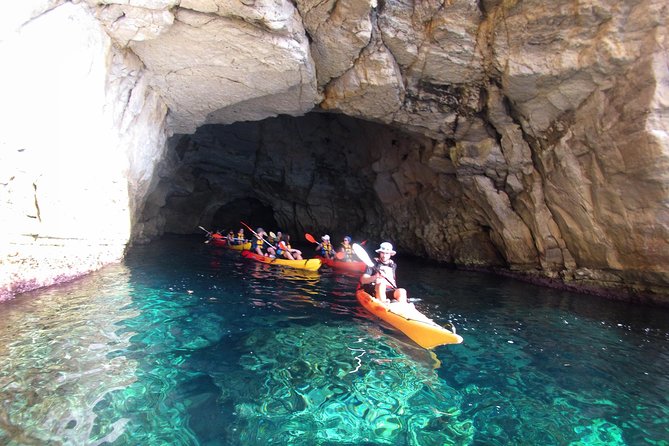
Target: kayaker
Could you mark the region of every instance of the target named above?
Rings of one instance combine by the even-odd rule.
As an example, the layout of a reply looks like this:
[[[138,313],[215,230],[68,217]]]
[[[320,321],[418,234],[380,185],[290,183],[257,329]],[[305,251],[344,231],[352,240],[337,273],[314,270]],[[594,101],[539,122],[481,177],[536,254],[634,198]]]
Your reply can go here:
[[[244,229],[242,228],[240,228],[237,234],[234,244],[241,244],[245,243],[245,238]]]
[[[404,304],[408,303],[406,289],[396,287],[396,263],[390,258],[396,254],[391,243],[384,241],[376,251],[380,257],[373,259],[374,266],[368,266],[365,272],[360,279],[363,289],[372,295],[382,302],[389,302],[393,300]]]
[[[272,240],[276,247],[276,257],[283,257],[290,260],[296,260],[286,243],[283,239],[283,234],[279,231],[276,232],[276,238]]]
[[[231,244],[236,244],[235,239],[235,235],[233,230],[231,229],[230,229],[227,235],[227,238],[228,244],[233,245]]]
[[[326,258],[331,258],[335,256],[335,252],[332,247],[330,240],[330,236],[326,234],[326,235],[322,236],[322,241],[316,246],[315,251],[319,252],[319,255]]]
[[[341,244],[340,251],[344,255],[341,260],[348,262],[354,261],[355,254],[353,251],[351,243],[352,240],[350,236],[345,236]]]
[[[264,256],[275,256],[275,251],[266,241],[265,243],[264,237],[266,234],[263,228],[257,228],[255,237],[253,238],[251,247],[251,251],[259,255]]]
[[[300,250],[292,248],[291,244],[290,243],[290,235],[288,234],[284,234],[283,237],[283,241],[285,244],[286,250],[291,253],[294,259],[298,260],[302,260],[302,253]]]

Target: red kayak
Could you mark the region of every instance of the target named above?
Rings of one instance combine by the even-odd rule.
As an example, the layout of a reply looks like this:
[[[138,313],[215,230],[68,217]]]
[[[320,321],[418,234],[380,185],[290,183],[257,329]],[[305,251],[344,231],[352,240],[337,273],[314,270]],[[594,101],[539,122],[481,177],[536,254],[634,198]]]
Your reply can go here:
[[[210,237],[210,243],[215,246],[227,246],[227,239],[226,237],[222,235],[217,233],[213,233]]]
[[[365,263],[357,261],[348,262],[346,261],[318,256],[314,257],[320,259],[323,264],[328,266],[338,271],[347,272],[358,273],[362,273],[367,269]]]

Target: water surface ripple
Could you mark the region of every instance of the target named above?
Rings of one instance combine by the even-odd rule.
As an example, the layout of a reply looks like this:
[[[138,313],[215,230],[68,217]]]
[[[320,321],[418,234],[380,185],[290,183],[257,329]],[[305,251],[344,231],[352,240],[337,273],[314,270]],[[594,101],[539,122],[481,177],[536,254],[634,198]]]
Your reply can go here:
[[[253,263],[234,253],[203,244],[200,238],[169,238],[133,249],[123,264],[111,266],[72,283],[26,294],[0,306],[0,445],[10,445],[470,445],[669,445],[669,312],[540,288],[504,278],[450,270],[401,258],[398,277],[420,309],[442,323],[453,321],[466,342],[427,351],[363,312],[353,296],[356,278],[324,270],[312,273]]]

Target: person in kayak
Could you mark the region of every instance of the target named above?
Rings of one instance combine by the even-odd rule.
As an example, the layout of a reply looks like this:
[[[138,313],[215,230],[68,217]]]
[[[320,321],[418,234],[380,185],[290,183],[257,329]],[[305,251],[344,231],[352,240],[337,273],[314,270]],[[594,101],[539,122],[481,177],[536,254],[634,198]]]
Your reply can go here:
[[[335,256],[335,252],[332,247],[330,240],[330,236],[326,234],[326,235],[322,236],[322,241],[316,246],[315,251],[319,252],[319,256],[327,258],[331,258]]]
[[[274,244],[276,248],[276,257],[283,257],[290,260],[294,260],[296,259],[287,245],[283,238],[284,237],[281,231],[277,231],[275,238],[269,238]]]
[[[275,250],[263,239],[266,234],[263,228],[256,228],[255,235],[252,241],[251,251],[259,255],[264,256],[276,256]]]
[[[396,287],[396,263],[390,258],[396,254],[391,243],[384,241],[376,251],[380,257],[374,259],[373,266],[368,266],[366,270],[360,279],[363,289],[371,295],[375,296],[380,301],[386,303],[392,300],[405,304],[408,303],[406,289]]]
[[[236,236],[236,238],[234,238],[232,244],[238,245],[241,244],[245,243],[245,238],[244,229],[242,228],[240,228]]]
[[[294,259],[298,260],[302,260],[302,253],[300,250],[292,248],[291,244],[290,243],[290,236],[289,234],[285,234],[284,233],[282,242],[285,244],[285,247],[288,252],[290,252]]]
[[[229,245],[236,244],[235,241],[235,235],[233,230],[231,228],[228,232],[227,237],[227,241]]]
[[[350,236],[345,236],[342,243],[339,251],[344,254],[342,260],[348,262],[354,261],[355,255],[352,248],[351,242],[352,240]]]

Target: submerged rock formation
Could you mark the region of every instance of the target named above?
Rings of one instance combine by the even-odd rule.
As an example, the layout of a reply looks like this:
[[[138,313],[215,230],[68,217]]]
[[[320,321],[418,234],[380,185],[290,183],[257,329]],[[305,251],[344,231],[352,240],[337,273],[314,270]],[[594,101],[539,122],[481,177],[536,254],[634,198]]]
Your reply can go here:
[[[221,211],[249,199],[271,209],[276,222],[290,230],[339,230],[394,240],[398,247],[437,260],[468,266],[495,267],[527,276],[624,293],[629,297],[669,304],[669,155],[667,5],[659,0],[562,2],[548,6],[535,0],[372,1],[342,0],[251,1],[207,0],[91,0],[72,2],[46,0],[23,4],[4,19],[0,52],[14,67],[0,88],[9,100],[3,120],[11,130],[0,137],[0,189],[4,235],[0,292],[5,296],[83,273],[120,258],[127,242],[147,240],[166,232],[190,233],[213,220]]]

